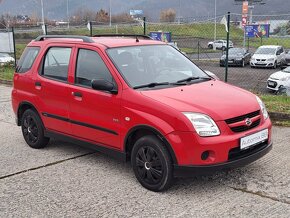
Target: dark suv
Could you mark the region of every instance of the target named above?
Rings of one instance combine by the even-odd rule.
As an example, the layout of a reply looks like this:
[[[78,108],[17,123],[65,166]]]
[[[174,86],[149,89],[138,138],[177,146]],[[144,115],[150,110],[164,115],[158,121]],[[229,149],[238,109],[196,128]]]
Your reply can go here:
[[[94,37],[76,36],[40,36],[28,45],[19,61],[14,77],[14,85],[12,93],[12,102],[17,124],[21,127],[25,141],[33,148],[41,148],[47,145],[51,137],[63,139],[93,148],[125,161],[130,160],[137,179],[146,188],[155,191],[162,191],[169,187],[174,176],[187,176],[199,173],[209,173],[221,169],[241,166],[252,162],[266,154],[272,148],[271,135],[271,122],[263,102],[254,94],[215,79],[199,68],[180,52],[171,46],[144,36],[98,36]]]

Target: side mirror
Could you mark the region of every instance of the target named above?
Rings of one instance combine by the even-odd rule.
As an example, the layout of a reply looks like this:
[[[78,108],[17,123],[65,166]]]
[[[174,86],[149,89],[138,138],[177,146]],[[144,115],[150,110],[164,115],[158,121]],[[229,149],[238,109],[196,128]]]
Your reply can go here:
[[[106,80],[102,79],[96,79],[92,80],[92,88],[96,90],[105,91],[111,92],[112,94],[116,94],[119,92],[115,89],[115,85],[112,83]]]

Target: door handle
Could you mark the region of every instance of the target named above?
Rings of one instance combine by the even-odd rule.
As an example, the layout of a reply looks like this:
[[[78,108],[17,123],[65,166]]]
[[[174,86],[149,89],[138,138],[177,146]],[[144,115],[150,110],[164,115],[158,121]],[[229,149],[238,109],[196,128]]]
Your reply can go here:
[[[72,95],[76,97],[80,97],[81,98],[82,97],[82,93],[78,92],[72,92]]]
[[[35,81],[35,89],[40,90],[41,90],[41,82],[37,81],[36,83]]]

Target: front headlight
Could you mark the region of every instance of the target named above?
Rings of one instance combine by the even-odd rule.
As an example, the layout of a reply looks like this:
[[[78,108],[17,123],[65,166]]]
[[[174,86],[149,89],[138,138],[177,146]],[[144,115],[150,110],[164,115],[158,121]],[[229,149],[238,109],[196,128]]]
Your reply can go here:
[[[257,96],[256,97],[256,98],[260,106],[264,119],[266,120],[269,116],[265,106],[261,99]]]
[[[198,113],[187,112],[183,112],[183,113],[191,122],[196,131],[200,136],[205,137],[212,136],[216,136],[220,134],[220,131],[215,122],[208,116],[204,114]]]
[[[274,58],[270,58],[268,59],[266,60],[268,61],[274,61]]]

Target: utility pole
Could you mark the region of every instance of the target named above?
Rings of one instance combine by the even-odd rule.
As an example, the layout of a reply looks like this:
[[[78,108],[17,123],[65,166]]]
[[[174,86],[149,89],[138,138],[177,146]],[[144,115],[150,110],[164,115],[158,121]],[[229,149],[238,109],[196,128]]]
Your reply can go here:
[[[216,0],[215,1],[215,7],[214,5],[215,13],[215,22],[214,35],[214,42],[216,39],[216,32],[217,26],[216,15],[217,17],[216,12],[217,11],[216,4]]]
[[[111,12],[112,14],[111,7],[111,0],[109,0],[109,25],[111,28],[112,22],[112,17]]]
[[[41,4],[42,18],[42,25],[45,25],[44,20],[44,13],[43,0],[41,0]]]
[[[69,0],[67,0],[67,20],[68,24],[67,28],[69,29],[70,28],[70,24],[68,23],[70,23],[69,12]]]

